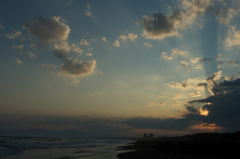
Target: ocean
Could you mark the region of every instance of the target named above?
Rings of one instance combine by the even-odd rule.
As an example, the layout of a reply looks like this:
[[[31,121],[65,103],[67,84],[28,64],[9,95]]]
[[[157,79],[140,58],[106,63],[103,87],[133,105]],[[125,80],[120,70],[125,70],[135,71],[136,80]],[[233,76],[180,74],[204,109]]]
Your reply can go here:
[[[124,145],[130,142],[130,140],[124,139],[91,139],[69,138],[50,138],[28,137],[0,137],[0,158],[5,159],[74,159],[79,159],[77,158],[86,159],[117,159],[116,155],[119,153],[124,152],[119,150],[115,150],[117,146]]]

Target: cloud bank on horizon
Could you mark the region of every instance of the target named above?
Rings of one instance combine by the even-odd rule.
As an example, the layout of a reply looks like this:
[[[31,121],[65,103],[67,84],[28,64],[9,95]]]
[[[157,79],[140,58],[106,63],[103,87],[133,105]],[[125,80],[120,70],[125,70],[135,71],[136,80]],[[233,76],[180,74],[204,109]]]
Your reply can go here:
[[[133,2],[123,2],[109,3],[102,1],[103,7],[92,1],[88,3],[71,0],[35,2],[23,1],[23,5],[16,2],[11,10],[11,0],[7,2],[0,2],[0,27],[1,37],[0,61],[2,66],[0,72],[3,77],[0,81],[2,88],[0,93],[4,96],[0,109],[3,115],[26,114],[57,116],[69,116],[66,120],[61,118],[58,129],[75,129],[79,131],[94,132],[94,127],[96,132],[107,133],[110,129],[112,134],[123,135],[153,131],[159,134],[181,134],[190,132],[209,131],[230,131],[239,130],[240,118],[239,98],[240,92],[239,60],[240,37],[240,24],[237,20],[240,15],[240,2],[233,0],[185,0],[169,2],[161,1],[161,7],[157,7],[157,1],[153,1],[146,6],[143,1],[138,1],[140,8],[132,8]],[[3,116],[0,121],[0,128],[8,128],[6,123],[11,121]],[[42,124],[36,121],[41,128],[48,128],[55,124],[49,123]],[[92,118],[71,118],[82,114],[88,114]],[[64,124],[65,120],[69,122],[72,127],[68,127]],[[31,128],[32,124],[25,124],[29,126],[23,128]],[[56,9],[51,9],[47,6],[55,6]],[[20,13],[24,9],[27,14]],[[106,126],[103,130],[99,125]],[[20,18],[12,16],[19,14]],[[146,8],[145,12],[140,7]],[[8,8],[13,14],[9,14]],[[9,101],[15,99],[13,103]],[[13,11],[19,5],[18,9]]]

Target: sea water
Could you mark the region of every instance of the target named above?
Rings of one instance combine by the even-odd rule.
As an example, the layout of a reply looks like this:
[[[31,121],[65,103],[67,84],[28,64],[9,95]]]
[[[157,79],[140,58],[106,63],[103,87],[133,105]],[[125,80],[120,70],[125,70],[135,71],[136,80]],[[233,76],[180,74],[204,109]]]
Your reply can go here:
[[[116,156],[119,150],[115,150],[117,146],[127,144],[131,140],[119,139],[90,139],[68,138],[46,138],[24,137],[0,137],[0,158],[5,159],[73,159],[71,158],[78,159],[78,158],[85,159],[116,159],[115,155]]]

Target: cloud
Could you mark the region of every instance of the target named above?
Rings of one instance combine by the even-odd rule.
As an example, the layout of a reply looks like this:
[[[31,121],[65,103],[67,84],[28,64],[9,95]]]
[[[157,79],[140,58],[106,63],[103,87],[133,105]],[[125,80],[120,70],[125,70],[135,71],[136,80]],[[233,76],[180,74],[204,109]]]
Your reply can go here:
[[[197,92],[192,92],[188,94],[191,95],[193,97],[199,97],[201,95],[199,91],[195,91]]]
[[[92,53],[86,53],[86,56],[92,56]]]
[[[19,64],[23,64],[23,62],[18,59],[16,59],[16,62]]]
[[[28,54],[30,58],[34,59],[38,57],[32,52],[29,52]]]
[[[74,44],[73,43],[70,47],[72,52],[73,51],[76,55],[77,53],[77,56],[80,56],[82,54],[83,50],[81,49],[79,48],[81,47],[79,47]]]
[[[76,52],[78,49],[78,52],[80,48],[78,48],[74,45],[69,46],[69,43],[66,41],[62,41],[57,44],[55,42],[53,51],[55,56],[59,59],[64,62],[64,63],[59,66],[61,70],[61,72],[58,72],[58,75],[64,77],[66,77],[73,80],[73,84],[74,82],[76,84],[80,82],[80,79],[78,78],[92,74],[95,70],[96,65],[96,61],[95,60],[89,61],[82,61],[78,58],[72,59],[74,58],[70,57],[69,53],[71,50]]]
[[[190,64],[188,63],[187,62],[182,60],[181,62],[182,66],[181,64],[182,67],[186,67]]]
[[[150,107],[157,106],[165,105],[165,103],[158,103],[152,102],[146,105],[146,106]]]
[[[223,64],[225,62],[221,61],[224,60],[222,58],[222,54],[218,54],[218,58],[217,56],[216,60],[219,64]]]
[[[68,38],[68,34],[70,33],[70,29],[68,25],[64,24],[62,18],[60,17],[56,17],[54,16],[48,19],[41,16],[35,18],[30,20],[23,25],[23,28],[27,30],[30,34],[34,35],[40,39],[45,41],[48,42],[54,42],[58,41],[65,40]]]
[[[202,69],[202,66],[200,65],[196,65],[196,69]]]
[[[18,45],[20,46],[13,45],[12,48],[13,49],[20,51],[23,51],[24,47],[23,45]]]
[[[140,23],[140,19],[136,19],[138,20],[134,23],[137,25],[141,24]]]
[[[201,58],[195,57],[197,58],[191,59],[192,64],[193,63],[196,64],[197,63],[209,61],[210,63],[212,60],[212,58]]]
[[[134,35],[133,33],[128,33],[128,39],[132,40],[130,41],[135,41],[136,38],[138,38],[138,35]]]
[[[96,66],[96,62],[95,60],[89,61],[82,61],[77,58],[75,60],[69,59],[63,64],[60,65],[61,72],[58,74],[61,76],[68,77],[74,79],[76,83],[80,82],[80,80],[75,79],[78,78],[92,74],[95,70]]]
[[[175,97],[172,99],[178,99],[183,98],[183,93],[175,93]]]
[[[236,66],[240,63],[238,61],[234,60],[230,61],[229,62],[230,65],[235,65]]]
[[[217,83],[212,87],[213,95],[208,97],[204,99],[196,100],[188,102],[188,103],[193,104],[202,103],[204,104],[203,109],[208,110],[208,114],[204,120],[204,122],[212,123],[216,123],[217,126],[221,126],[226,128],[229,130],[233,130],[237,127],[235,126],[240,124],[239,120],[240,118],[239,114],[240,110],[238,106],[239,106],[240,102],[239,98],[240,92],[240,79],[237,79],[233,81],[225,81]]]
[[[189,84],[187,84],[184,80],[182,83],[176,82],[167,83],[165,84],[172,88],[182,88],[186,89],[193,88],[193,86]]]
[[[64,61],[68,61],[70,57],[69,54],[70,50],[70,46],[69,46],[68,42],[61,42],[57,44],[55,42],[54,47],[53,53],[54,51],[54,56],[55,56],[61,60]]]
[[[86,41],[88,40],[84,39],[81,39],[80,44],[81,45],[90,45],[90,43]]]
[[[164,58],[168,60],[172,60],[174,58],[172,56],[168,56],[168,53],[164,52],[162,52],[163,59]]]
[[[147,117],[138,117],[128,118],[125,123],[134,128],[162,129],[169,130],[182,130],[201,131],[206,127],[208,132],[209,130],[216,131],[222,130],[227,131],[232,131],[236,130],[236,126],[240,124],[240,102],[239,98],[240,94],[240,77],[232,81],[227,81],[225,80],[222,82],[216,80],[220,80],[223,76],[221,71],[218,72],[213,74],[205,79],[209,82],[213,82],[211,89],[213,94],[202,99],[194,100],[187,102],[186,109],[187,111],[183,113],[181,118],[166,118],[164,119]],[[192,93],[192,95],[200,94],[198,93]],[[211,129],[207,127],[212,125]],[[192,82],[195,80],[191,80]]]
[[[219,10],[217,10],[216,17],[219,22],[224,24],[227,25],[234,16],[235,15],[237,15],[239,11],[239,9],[235,8],[223,8]],[[223,15],[225,12],[226,16],[224,17]]]
[[[225,2],[221,0],[183,0],[182,3],[182,8],[187,11],[186,12],[182,14],[183,23],[186,24],[190,24],[194,23],[195,19],[205,13],[207,14],[211,14],[215,15],[216,19],[219,23],[223,23],[223,24],[227,25],[234,16],[238,14],[239,9],[233,8],[229,8],[225,6]]]
[[[172,55],[175,56],[181,55],[182,56],[188,55],[188,52],[186,51],[182,51],[178,49],[174,48],[170,51],[172,51]]]
[[[186,108],[188,112],[195,114],[199,113],[198,112],[198,111],[195,107],[191,106],[187,106]]]
[[[86,10],[85,15],[90,16],[88,17],[93,17],[91,13],[91,9],[92,10],[90,5],[85,6],[87,7],[87,12]]]
[[[138,37],[139,36],[132,33],[128,33],[128,36],[124,35],[119,36],[118,39],[120,39],[124,41],[128,40],[129,38],[131,41],[135,41],[136,37],[137,39]]]
[[[157,95],[160,97],[165,97],[165,95],[161,94]]]
[[[21,32],[19,31],[14,30],[11,34],[5,34],[5,38],[6,37],[9,39],[15,40],[17,38],[21,36]]]
[[[164,58],[170,60],[174,58],[172,57],[176,57],[180,55],[183,56],[188,55],[188,52],[179,50],[180,49],[174,48],[172,49],[171,50],[172,53],[170,54],[173,56],[168,56],[168,53],[164,52],[162,52],[163,59]]]
[[[160,13],[154,13],[150,16],[152,17],[147,17],[145,14],[142,19],[142,23],[144,28],[143,32],[143,36],[147,38],[154,39],[162,39],[166,37],[170,37],[177,36],[181,37],[181,36],[176,29],[181,23],[181,19],[182,19],[180,11],[176,11],[172,14],[174,15],[167,16]]]
[[[108,42],[107,41],[106,37],[102,37],[102,39],[104,42]]]
[[[151,47],[152,47],[152,45],[146,42],[145,41],[144,46]]]
[[[56,67],[54,65],[50,64],[42,64],[42,67],[44,67],[52,69],[56,69]]]
[[[167,85],[172,88],[176,88],[189,89],[200,89],[204,90],[208,85],[207,79],[202,80],[197,78],[191,78],[187,79],[187,81],[182,81],[182,83],[176,82],[167,83],[164,85]],[[221,71],[220,72],[221,74]]]
[[[120,46],[120,42],[117,40],[115,40],[115,42],[113,44],[118,47]]]
[[[240,45],[240,30],[235,30],[235,27],[234,26],[230,26],[228,32],[228,33],[225,40],[226,45],[229,46]]]
[[[180,5],[179,8],[183,10],[182,11],[178,10],[176,10],[170,15],[164,15],[161,13],[153,13],[149,18],[145,15],[143,16],[142,21],[143,26],[144,30],[142,35],[147,38],[154,39],[163,39],[167,37],[171,37],[175,36],[182,37],[182,36],[179,32],[179,30],[185,30],[187,26],[188,26],[195,23],[196,19],[201,16],[205,14],[203,13],[209,14],[213,14],[215,15],[217,20],[221,23],[228,24],[233,17],[235,15],[238,13],[239,9],[223,7],[219,4],[221,3],[224,7],[224,2],[220,0],[182,0]]]

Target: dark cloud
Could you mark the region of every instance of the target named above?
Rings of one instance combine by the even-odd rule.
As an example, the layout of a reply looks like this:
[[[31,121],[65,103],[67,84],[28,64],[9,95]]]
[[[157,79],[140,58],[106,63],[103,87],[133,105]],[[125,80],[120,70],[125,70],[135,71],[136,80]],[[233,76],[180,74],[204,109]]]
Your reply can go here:
[[[178,119],[170,118],[165,119],[153,118],[136,117],[127,119],[125,123],[135,128],[149,128],[156,129],[179,130],[187,130],[197,125],[214,125],[215,128],[225,128],[221,130],[230,131],[235,131],[240,129],[239,124],[240,126],[240,78],[229,81],[225,80],[221,82],[216,81],[222,79],[221,71],[213,74],[206,79],[207,83],[199,83],[194,86],[201,87],[205,87],[209,86],[209,91],[213,94],[205,98],[197,100],[189,101],[186,107],[187,111],[183,113],[182,118]],[[178,86],[181,86],[180,82]]]
[[[212,58],[201,58],[195,57],[197,58],[191,59],[191,62],[196,64],[197,63],[209,61],[209,62],[212,61]]]
[[[154,13],[150,16],[152,17],[143,16],[142,23],[144,28],[143,33],[143,34],[146,38],[157,39],[162,39],[166,37],[179,36],[181,35],[175,30],[175,28],[177,24],[181,24],[181,18],[182,20],[181,14],[182,13],[178,10],[174,12],[173,15],[169,16],[164,15],[160,13]]]
[[[233,65],[238,65],[240,63],[238,61],[234,60],[228,62],[230,63],[228,64]]]
[[[179,119],[169,118],[165,119],[155,118],[147,117],[149,118],[141,117],[132,117],[134,118],[130,118],[125,121],[126,124],[134,128],[139,128],[156,129],[173,130],[180,130],[187,129],[188,127],[193,125],[197,123],[194,121],[190,121],[190,122],[186,120],[186,118]]]
[[[46,41],[47,42],[53,42],[57,41],[66,40],[68,37],[69,32],[70,34],[70,30],[69,26],[60,21],[61,19],[61,17],[54,17],[54,16],[49,19],[39,16],[26,22],[23,26],[24,29],[28,30],[29,33],[36,36],[42,40]]]
[[[198,111],[195,107],[191,106],[187,106],[186,108],[188,111],[188,112],[196,114],[194,113],[198,113]]]
[[[68,74],[66,75],[80,76],[80,77],[88,75],[93,73],[96,66],[96,62],[95,60],[89,61],[80,61],[80,60],[76,58],[75,60],[70,59],[65,63],[60,65],[60,67],[63,73]]]

